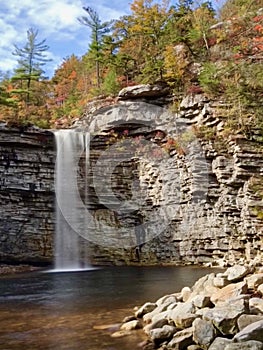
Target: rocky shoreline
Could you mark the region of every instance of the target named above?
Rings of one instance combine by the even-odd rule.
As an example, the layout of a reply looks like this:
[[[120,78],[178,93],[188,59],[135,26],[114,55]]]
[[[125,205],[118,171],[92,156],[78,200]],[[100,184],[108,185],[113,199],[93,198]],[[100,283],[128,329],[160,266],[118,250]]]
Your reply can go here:
[[[29,272],[39,270],[41,269],[41,267],[29,265],[27,264],[12,265],[6,264],[0,264],[0,276],[3,275],[10,275],[20,273]]]
[[[191,287],[184,287],[180,292],[164,296],[153,302],[147,302],[142,306],[136,309],[134,315],[126,317],[120,325],[119,329],[112,334],[113,337],[120,337],[130,335],[134,332],[143,330],[148,339],[139,345],[145,350],[168,350],[172,349],[179,350],[263,350],[263,267],[254,268],[240,265],[236,265],[219,274],[211,273],[201,278]]]

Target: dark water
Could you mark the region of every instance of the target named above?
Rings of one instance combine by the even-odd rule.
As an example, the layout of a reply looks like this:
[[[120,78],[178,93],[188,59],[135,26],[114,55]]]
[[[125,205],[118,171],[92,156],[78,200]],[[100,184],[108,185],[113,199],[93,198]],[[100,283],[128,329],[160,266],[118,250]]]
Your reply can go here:
[[[136,332],[131,336],[116,339],[111,337],[112,330],[94,330],[95,326],[115,324],[121,322],[124,317],[131,314],[134,306],[141,305],[147,301],[154,301],[163,295],[179,291],[184,286],[191,285],[200,277],[212,271],[210,269],[191,267],[115,267],[87,271],[67,273],[49,273],[37,272],[0,278],[0,350],[7,350],[133,350],[137,349],[143,338],[143,333]]]

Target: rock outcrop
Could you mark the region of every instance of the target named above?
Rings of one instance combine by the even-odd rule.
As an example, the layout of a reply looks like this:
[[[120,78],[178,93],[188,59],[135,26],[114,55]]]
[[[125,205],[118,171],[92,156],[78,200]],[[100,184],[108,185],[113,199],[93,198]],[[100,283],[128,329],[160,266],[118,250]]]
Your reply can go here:
[[[90,171],[89,207],[95,220],[91,226],[91,241],[95,244],[91,253],[93,262],[154,264],[159,263],[190,263],[223,265],[254,260],[255,264],[262,261],[263,240],[263,230],[262,212],[263,204],[263,170],[262,144],[246,138],[238,134],[227,138],[219,135],[224,128],[224,119],[214,112],[222,105],[210,101],[202,95],[188,96],[182,100],[178,112],[171,112],[169,108],[154,104],[150,100],[153,89],[149,92],[147,87],[138,86],[126,89],[120,93],[119,102],[88,114],[75,124],[75,128],[91,132]],[[134,227],[139,221],[145,230],[142,241],[138,240]],[[220,137],[210,135],[216,130]],[[147,100],[145,88],[149,94]]]
[[[53,134],[51,132],[40,130],[36,128],[8,128],[3,123],[0,127],[0,208],[1,215],[0,222],[0,261],[5,262],[50,263],[53,253],[54,219],[54,174],[55,154]]]
[[[188,295],[187,300],[184,300],[184,291],[162,297],[154,303],[147,302],[145,305],[141,306],[135,314],[134,324],[141,326],[148,337],[149,341],[145,343],[144,349],[177,350],[198,350],[202,349],[213,350],[227,350],[238,349],[242,350],[251,349],[263,349],[263,310],[255,310],[250,303],[251,298],[256,294],[258,300],[263,302],[263,296],[259,289],[257,282],[249,284],[248,281],[258,281],[258,277],[261,273],[253,274],[251,268],[247,268],[244,275],[243,266],[233,266],[224,272],[216,274],[212,273],[203,277],[194,284],[190,289],[191,291]],[[218,278],[222,278],[226,280],[228,284],[224,287],[216,287]],[[127,329],[125,319],[120,329]],[[148,305],[155,305],[155,308],[148,309]],[[235,274],[235,280],[230,280],[233,273]],[[201,300],[207,300],[204,304],[200,303]],[[219,300],[217,295],[223,296]],[[229,292],[224,292],[227,287]],[[239,288],[241,284],[244,288]]]

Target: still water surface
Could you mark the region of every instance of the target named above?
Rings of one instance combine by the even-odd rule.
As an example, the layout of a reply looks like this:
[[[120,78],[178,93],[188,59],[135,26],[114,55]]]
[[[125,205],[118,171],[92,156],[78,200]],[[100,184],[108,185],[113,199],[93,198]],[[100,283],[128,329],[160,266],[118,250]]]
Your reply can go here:
[[[8,276],[1,276],[0,281],[0,350],[132,350],[139,349],[138,345],[143,339],[143,332],[136,332],[131,336],[116,339],[110,336],[113,330],[94,330],[96,326],[120,323],[125,316],[132,314],[134,306],[139,306],[148,301],[153,301],[166,294],[177,292],[184,286],[191,286],[200,277],[212,271],[211,269],[191,267],[114,267],[67,273],[53,273],[37,272]]]

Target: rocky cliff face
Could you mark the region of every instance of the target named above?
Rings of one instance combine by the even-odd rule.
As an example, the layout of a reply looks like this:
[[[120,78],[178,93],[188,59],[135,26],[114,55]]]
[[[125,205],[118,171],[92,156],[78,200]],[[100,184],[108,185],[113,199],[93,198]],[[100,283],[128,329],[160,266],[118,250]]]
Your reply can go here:
[[[92,260],[96,262],[135,263],[185,263],[232,264],[237,261],[261,261],[263,248],[263,223],[262,219],[263,199],[262,183],[263,177],[263,149],[261,144],[238,135],[228,137],[220,136],[220,132],[224,129],[224,118],[216,117],[215,110],[221,107],[220,103],[214,104],[201,95],[189,96],[182,100],[178,113],[170,112],[157,98],[153,101],[150,93],[148,101],[144,90],[143,99],[135,88],[135,95],[125,93],[116,104],[89,114],[75,125],[91,132],[90,209],[94,219],[90,228],[90,241],[94,244],[92,250]],[[217,137],[212,135],[212,131],[218,133]]]
[[[182,100],[178,112],[171,112],[167,104],[170,100],[166,90],[153,89],[147,96],[147,88],[143,87],[121,92],[118,102],[108,101],[107,106],[101,107],[100,102],[95,103],[83,118],[75,123],[74,128],[91,132],[90,151],[90,166],[85,183],[88,187],[88,196],[83,191],[83,176],[86,172],[83,157],[79,162],[79,190],[88,210],[88,237],[91,261],[95,264],[166,264],[185,263],[232,264],[237,261],[262,261],[263,243],[263,221],[262,217],[263,201],[263,157],[262,144],[237,135],[225,138],[214,137],[212,130],[220,134],[224,127],[224,119],[216,116],[215,109],[220,108],[220,104],[215,105],[201,95],[189,96]],[[1,259],[36,260],[51,260],[54,229],[53,214],[53,178],[54,166],[53,137],[49,134],[0,130],[1,152],[1,210],[3,214],[1,222]]]
[[[54,209],[54,149],[53,134],[49,132],[44,132],[33,128],[25,130],[16,128],[10,129],[1,124],[0,133],[0,209],[1,213],[0,226],[0,260],[7,262],[33,262],[38,263],[43,262],[50,262],[52,255],[52,246],[54,230],[54,219],[53,215]]]

